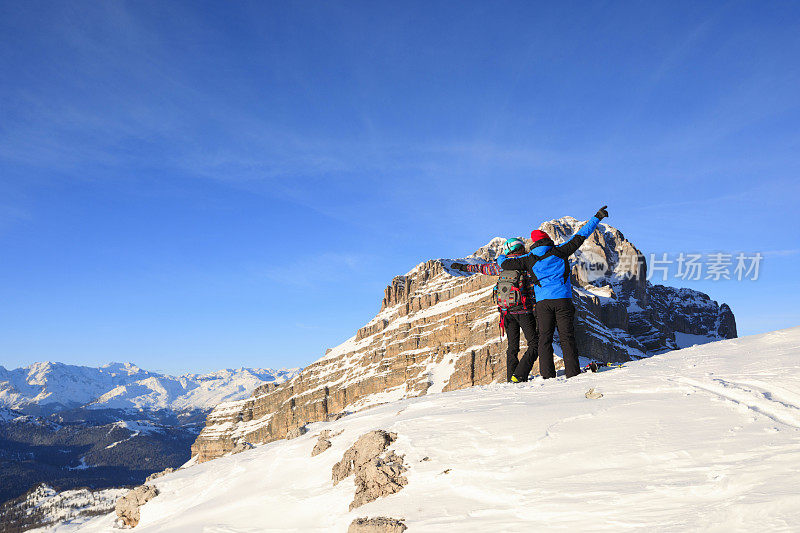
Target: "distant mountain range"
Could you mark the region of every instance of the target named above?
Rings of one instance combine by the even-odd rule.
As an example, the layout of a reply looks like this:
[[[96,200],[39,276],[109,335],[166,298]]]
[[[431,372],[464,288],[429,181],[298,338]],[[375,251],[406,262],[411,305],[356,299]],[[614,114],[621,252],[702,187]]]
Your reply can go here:
[[[208,412],[219,403],[247,398],[259,386],[280,383],[296,375],[299,369],[228,369],[206,374],[189,374],[175,377],[145,370],[130,363],[113,363],[97,368],[49,362],[42,362],[11,370],[0,367],[0,502],[19,496],[40,483],[46,483],[58,490],[86,487],[101,489],[141,483],[147,475],[166,468],[179,466],[189,459],[189,447],[203,426]]]
[[[269,382],[280,383],[294,376],[300,369],[281,370],[244,368],[221,370],[206,374],[191,374],[172,376],[145,370],[131,363],[111,363],[98,368],[51,362],[39,362],[9,371],[0,365],[0,406],[27,414],[44,416],[58,412],[77,408],[100,409],[168,410],[177,411],[210,409],[222,402],[245,398],[258,386]]]

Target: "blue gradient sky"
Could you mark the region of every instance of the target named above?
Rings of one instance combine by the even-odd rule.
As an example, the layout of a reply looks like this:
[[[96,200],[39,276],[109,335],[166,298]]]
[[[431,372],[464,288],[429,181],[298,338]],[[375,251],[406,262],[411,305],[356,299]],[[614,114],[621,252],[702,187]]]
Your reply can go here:
[[[93,365],[123,360],[166,372],[202,371],[224,367],[305,365],[354,333],[377,312],[386,283],[425,259],[467,255],[494,236],[525,235],[542,221],[567,214],[584,219],[608,203],[612,223],[645,252],[765,252],[759,281],[682,282],[732,306],[742,335],[800,324],[798,209],[800,205],[800,4],[789,2],[481,2],[0,2],[0,364],[11,368],[41,359]]]

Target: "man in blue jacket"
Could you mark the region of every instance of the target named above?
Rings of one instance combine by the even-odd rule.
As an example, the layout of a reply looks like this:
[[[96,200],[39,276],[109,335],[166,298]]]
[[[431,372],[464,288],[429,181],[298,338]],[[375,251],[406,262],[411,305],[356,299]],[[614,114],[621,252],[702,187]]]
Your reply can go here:
[[[548,234],[539,230],[532,231],[531,236],[533,243],[529,253],[515,258],[508,258],[502,255],[498,256],[497,263],[502,269],[523,270],[530,270],[534,277],[536,304],[536,318],[539,330],[539,344],[538,355],[541,375],[546,379],[556,377],[552,344],[554,332],[557,326],[561,344],[566,377],[572,377],[579,374],[580,370],[574,335],[574,322],[575,309],[572,299],[569,258],[596,228],[600,220],[608,216],[607,206],[603,206],[594,217],[590,220],[566,243],[556,246]]]

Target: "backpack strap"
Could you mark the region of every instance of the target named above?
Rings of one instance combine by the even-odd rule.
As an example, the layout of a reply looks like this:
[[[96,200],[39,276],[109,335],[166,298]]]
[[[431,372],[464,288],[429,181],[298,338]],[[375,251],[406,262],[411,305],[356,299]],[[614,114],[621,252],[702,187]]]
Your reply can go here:
[[[533,260],[533,264],[550,256],[555,254],[556,249],[554,245],[546,253],[541,256],[532,255]],[[533,282],[535,286],[541,287],[541,284],[532,268],[533,266],[532,264],[530,270],[529,268],[529,273],[531,276]],[[565,269],[568,269],[568,266],[565,266]]]
[[[536,275],[533,271],[532,268],[533,265],[531,265],[531,268],[528,269],[528,273],[531,277],[531,281],[533,282],[535,286],[542,287]],[[547,256],[547,253],[543,256],[530,255],[533,259],[533,264],[537,262]]]
[[[563,283],[566,283],[569,278],[570,272],[570,267],[568,257],[565,256],[563,257],[555,252],[557,252],[557,247],[552,245],[551,249],[540,258],[537,258],[537,261],[551,255],[555,255],[562,258],[564,263]]]
[[[557,247],[553,246],[545,254],[539,258],[537,258],[537,261],[545,258],[555,254],[556,248]]]

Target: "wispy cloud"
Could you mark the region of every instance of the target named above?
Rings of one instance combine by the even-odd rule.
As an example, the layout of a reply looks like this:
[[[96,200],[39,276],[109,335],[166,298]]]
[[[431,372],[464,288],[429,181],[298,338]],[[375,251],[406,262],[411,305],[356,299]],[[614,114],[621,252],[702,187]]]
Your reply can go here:
[[[621,134],[611,142],[598,141],[558,148],[539,139],[511,142],[498,134],[506,131],[513,86],[496,94],[498,113],[474,122],[475,129],[461,134],[416,139],[411,135],[390,135],[364,106],[352,105],[364,131],[343,135],[307,124],[281,122],[268,106],[256,109],[239,103],[236,97],[210,89],[213,83],[201,84],[173,54],[168,37],[138,18],[130,3],[106,3],[86,20],[77,15],[66,16],[56,27],[75,61],[59,82],[67,94],[15,92],[13,100],[22,112],[0,119],[0,162],[37,167],[57,176],[63,170],[75,179],[114,179],[121,175],[150,176],[172,174],[219,183],[261,195],[277,197],[332,218],[361,224],[378,214],[389,218],[400,213],[428,221],[459,214],[467,218],[491,211],[494,178],[517,179],[519,184],[553,183],[553,174],[589,180],[606,172],[618,188],[667,177],[688,182],[694,177],[744,168],[752,169],[774,160],[775,153],[716,157],[707,149],[721,138],[767,116],[779,113],[797,99],[785,98],[773,105],[757,97],[770,81],[757,73],[704,112],[671,129],[660,129],[647,140]],[[701,45],[720,19],[721,8],[693,27],[687,28],[650,75],[651,88],[667,78]],[[288,76],[310,102],[321,97],[311,78],[273,58],[271,66]],[[742,200],[746,191],[708,198],[650,204],[639,208],[688,207],[710,202],[722,203]],[[216,31],[186,11],[179,18],[187,34],[204,35]],[[350,58],[343,58],[345,74],[363,77],[359,89],[369,86],[371,72]],[[515,66],[512,85],[518,83],[537,50],[532,44]],[[361,201],[367,188],[371,193],[369,202]],[[642,176],[632,176],[631,168],[641,169]],[[786,149],[784,158],[797,158]]]

